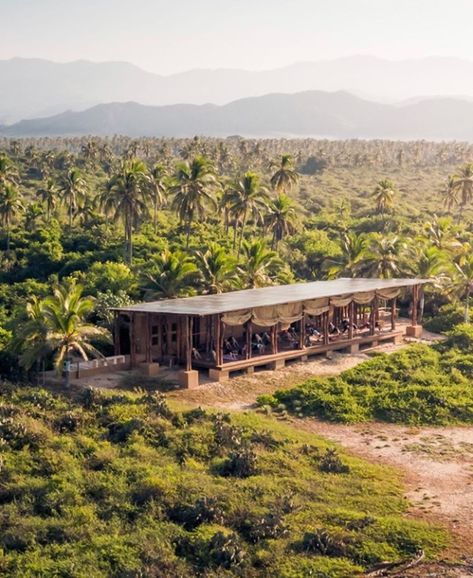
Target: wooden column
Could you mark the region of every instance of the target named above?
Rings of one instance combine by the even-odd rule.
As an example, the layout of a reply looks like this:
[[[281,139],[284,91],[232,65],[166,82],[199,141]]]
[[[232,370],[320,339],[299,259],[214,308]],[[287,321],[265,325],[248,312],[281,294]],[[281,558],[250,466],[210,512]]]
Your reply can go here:
[[[305,315],[304,313],[301,318],[300,323],[299,348],[304,350],[305,346],[306,326],[306,322]]]
[[[412,306],[411,319],[411,323],[413,326],[417,325],[417,321],[418,299],[418,285],[414,285],[412,289]]]
[[[376,323],[378,310],[378,300],[376,296],[373,299],[371,307],[370,326],[370,334],[373,335],[375,334]]]
[[[146,319],[145,327],[146,325],[145,336],[146,341],[145,346],[145,359],[146,363],[151,363],[151,334],[152,332],[151,327],[152,321],[152,317],[150,313],[145,313]]]
[[[391,302],[391,330],[394,331],[396,327],[396,304],[397,302],[395,297]]]
[[[221,340],[221,327],[219,315],[214,315],[214,343],[216,359],[216,364],[220,366],[222,362],[221,359],[221,346],[220,348]]]
[[[135,314],[130,312],[130,324],[129,328],[130,346],[130,367],[133,368],[136,364],[136,347],[135,340],[136,336],[135,325]]]
[[[190,316],[185,316],[184,323],[185,321],[185,367],[186,371],[190,371],[192,368],[192,321],[194,319]]]
[[[276,324],[271,327],[271,335],[272,349],[272,353],[274,354],[278,352],[278,348],[277,333],[278,324]]]
[[[159,354],[159,360],[162,361],[164,356],[163,332],[163,316],[159,315],[157,322],[158,322],[158,332]]]
[[[348,318],[349,322],[348,335],[348,339],[351,340],[353,339],[353,330],[354,318],[355,304],[353,301],[349,304],[348,309]]]
[[[328,331],[329,325],[329,319],[330,311],[326,311],[328,312],[324,313],[323,322],[324,343],[326,345],[330,344],[329,343],[329,335]]]
[[[252,345],[251,339],[252,337],[252,322],[250,319],[246,324],[246,348],[247,346],[246,353],[246,359],[248,359],[252,357],[251,345]]]
[[[218,317],[220,328],[220,341],[219,345],[220,355],[220,362],[222,365],[223,361],[223,357],[224,341],[225,329],[225,325],[223,321],[223,316],[221,313]]]
[[[115,311],[114,314],[113,328],[114,350],[114,355],[116,356],[120,355],[120,324],[121,318],[119,313]]]

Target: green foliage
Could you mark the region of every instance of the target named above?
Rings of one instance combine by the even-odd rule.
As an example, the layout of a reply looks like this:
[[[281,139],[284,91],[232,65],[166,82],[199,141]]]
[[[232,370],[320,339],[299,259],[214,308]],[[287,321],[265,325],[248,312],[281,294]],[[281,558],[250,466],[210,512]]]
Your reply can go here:
[[[464,318],[463,308],[456,303],[449,303],[440,307],[439,311],[434,316],[426,318],[423,324],[426,330],[436,333],[445,333],[449,331],[459,324],[463,322]]]
[[[186,576],[300,576],[301,568],[318,576],[354,578],[363,568],[382,560],[398,560],[421,546],[431,557],[446,545],[444,532],[404,517],[405,502],[395,473],[334,451],[325,442],[253,413],[231,417],[195,409],[182,412],[174,411],[163,395],[140,392],[128,394],[85,389],[76,401],[41,390],[0,385],[0,441],[2,449],[0,476],[0,528],[0,572],[12,578],[55,576],[106,578],[144,575],[171,578]],[[221,465],[234,453],[240,467],[246,451],[257,458],[257,468],[250,477],[221,476]],[[186,447],[186,461],[181,461],[181,448]],[[338,509],[343,498],[347,510]]]
[[[293,389],[278,391],[272,396],[265,395],[257,399],[261,406],[270,406],[277,412],[280,405],[299,416],[315,416],[329,420],[351,423],[375,419],[408,424],[424,424],[473,423],[473,393],[469,380],[473,375],[473,328],[468,325],[460,325],[450,333],[446,342],[433,347],[421,344],[416,344],[390,355],[385,354],[379,355],[335,377],[311,379]]]

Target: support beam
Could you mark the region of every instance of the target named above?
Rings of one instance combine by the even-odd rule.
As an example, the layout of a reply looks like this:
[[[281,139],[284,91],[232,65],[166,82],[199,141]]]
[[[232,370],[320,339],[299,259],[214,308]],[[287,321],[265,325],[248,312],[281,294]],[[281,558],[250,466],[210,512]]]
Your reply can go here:
[[[215,314],[214,318],[215,336],[214,343],[216,358],[216,365],[222,365],[221,336],[221,329],[220,316]]]
[[[353,334],[354,314],[355,304],[353,301],[349,304],[348,309],[348,317],[349,321],[348,334],[348,339],[351,340],[353,339]]]
[[[329,335],[328,331],[329,325],[329,317],[330,313],[328,310],[327,312],[322,315],[324,315],[323,320],[323,328],[324,340],[324,344],[327,345],[329,344]]]
[[[304,349],[305,347],[306,335],[306,318],[305,313],[304,313],[300,321],[299,343],[299,349]]]
[[[190,316],[185,316],[184,320],[185,328],[185,341],[184,339],[185,347],[185,368],[188,373],[192,368],[192,324],[193,318]]]
[[[121,317],[119,313],[115,311],[114,314],[113,330],[114,348],[114,355],[116,356],[120,355],[120,327]]]
[[[276,324],[271,327],[271,335],[272,349],[272,353],[275,354],[278,352],[278,345],[277,334],[278,324]]]
[[[151,327],[152,321],[152,316],[150,313],[146,313],[145,324],[146,329],[145,330],[145,362],[150,364],[151,360],[151,337],[152,331]]]
[[[130,367],[132,368],[136,366],[136,344],[135,342],[136,338],[135,321],[135,314],[130,312],[130,324],[129,328],[130,346]]]
[[[411,321],[411,325],[413,326],[417,325],[417,321],[418,299],[418,285],[414,285],[412,289],[412,302]]]
[[[393,330],[394,332],[396,325],[396,312],[397,302],[396,298],[394,298],[391,303],[391,330]]]
[[[252,322],[250,319],[246,324],[246,359],[248,359],[252,357],[252,352],[251,348],[252,342]]]

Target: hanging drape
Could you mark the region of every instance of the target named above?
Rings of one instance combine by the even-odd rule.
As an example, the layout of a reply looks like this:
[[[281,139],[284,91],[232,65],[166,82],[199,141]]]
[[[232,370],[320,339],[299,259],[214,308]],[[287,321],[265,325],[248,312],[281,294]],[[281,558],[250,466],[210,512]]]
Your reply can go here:
[[[365,305],[371,303],[374,298],[376,294],[373,290],[369,292],[363,292],[354,294],[353,299],[353,300],[356,304]]]
[[[239,326],[244,324],[250,319],[252,315],[252,311],[249,309],[245,309],[247,310],[243,310],[232,312],[226,313],[222,316],[222,320],[225,325],[232,326]]]
[[[268,327],[278,324],[276,323],[289,324],[301,319],[303,314],[302,303],[295,303],[273,306],[260,307],[253,310],[252,320],[254,324],[264,327]]]
[[[392,289],[386,288],[388,289],[378,290],[376,293],[379,298],[386,300],[390,300],[395,298],[398,297],[401,291],[400,288],[390,288]]]
[[[336,307],[344,307],[350,304],[353,300],[353,296],[354,295],[350,294],[348,295],[344,295],[330,298],[330,304]]]
[[[314,316],[321,315],[329,311],[329,298],[320,298],[312,300],[305,301],[303,305],[304,311],[307,315]]]
[[[321,298],[309,300],[302,302],[291,303],[279,305],[261,307],[253,309],[247,309],[226,313],[222,316],[222,320],[225,325],[232,326],[241,326],[251,319],[253,323],[262,327],[270,327],[280,323],[284,325],[289,325],[301,319],[304,313],[310,316],[318,316],[329,311],[331,305],[337,307],[347,307],[352,301],[357,304],[364,305],[371,303],[376,296],[385,300],[391,300],[397,297],[400,293],[400,288],[388,288],[383,290],[364,292],[360,292],[353,294],[348,294],[327,298]]]

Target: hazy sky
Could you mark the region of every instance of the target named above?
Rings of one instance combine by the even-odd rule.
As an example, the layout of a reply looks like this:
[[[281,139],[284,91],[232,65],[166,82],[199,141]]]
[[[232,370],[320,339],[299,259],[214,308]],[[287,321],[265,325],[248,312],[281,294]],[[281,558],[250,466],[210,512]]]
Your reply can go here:
[[[193,68],[234,67],[252,69],[274,68],[302,60],[312,60],[359,54],[369,54],[396,59],[433,55],[456,56],[473,59],[473,46],[471,29],[473,18],[473,0],[0,0],[1,27],[0,58],[21,57],[40,57],[60,61],[80,59],[129,61],[151,71],[167,74]]]

